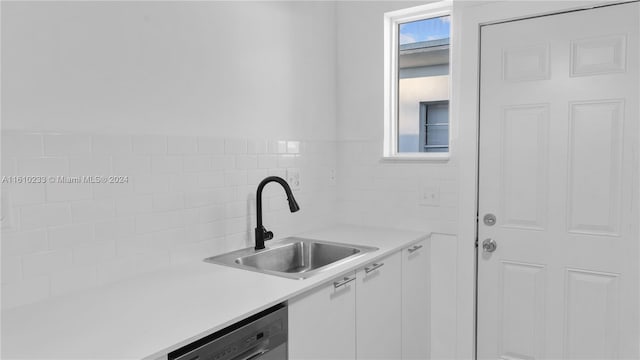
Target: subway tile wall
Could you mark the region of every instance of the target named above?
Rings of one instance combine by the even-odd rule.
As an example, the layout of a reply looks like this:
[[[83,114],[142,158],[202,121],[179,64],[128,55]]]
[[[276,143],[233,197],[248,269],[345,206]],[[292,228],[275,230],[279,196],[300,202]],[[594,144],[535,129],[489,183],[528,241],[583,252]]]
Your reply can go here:
[[[416,230],[425,230],[445,234],[456,235],[458,222],[458,169],[454,158],[446,162],[440,161],[382,161],[382,141],[361,141],[349,140],[339,142],[337,151],[340,156],[338,167],[339,182],[338,199],[339,216],[342,221],[354,224]],[[425,195],[433,195],[436,199],[425,199]]]
[[[275,185],[266,186],[264,196],[264,223],[279,237],[326,226],[336,221],[336,142],[328,141],[274,140],[177,136],[38,133],[3,131],[2,138],[2,254],[2,308],[9,308],[92,287],[175,264],[202,260],[206,257],[251,245],[255,220],[255,189],[260,180],[269,175],[286,176],[288,168],[300,171],[301,188],[294,191],[302,210],[294,214],[289,213],[283,189]],[[76,176],[128,176],[125,183],[8,183],[11,176],[67,176],[70,181]]]

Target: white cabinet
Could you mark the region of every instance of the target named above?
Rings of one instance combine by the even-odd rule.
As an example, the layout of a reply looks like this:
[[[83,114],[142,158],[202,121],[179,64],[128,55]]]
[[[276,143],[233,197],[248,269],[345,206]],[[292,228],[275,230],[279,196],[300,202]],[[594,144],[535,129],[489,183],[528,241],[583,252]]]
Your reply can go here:
[[[358,360],[379,359],[392,360],[401,358],[401,349],[402,345],[401,334],[401,257],[399,252],[367,265],[356,273],[357,282],[356,311],[356,327],[357,331],[356,342],[356,352]]]
[[[430,336],[429,332],[430,326],[429,318],[430,308],[430,297],[429,274],[430,267],[428,241],[424,240],[401,251],[402,260],[402,359],[430,359]]]
[[[289,359],[293,360],[304,359],[356,359],[356,331],[355,327],[356,299],[356,288],[355,273],[350,273],[299,297],[289,301]]]
[[[307,359],[358,360],[380,359],[389,360],[429,358],[429,262],[428,241],[424,240],[377,261],[367,264],[358,270],[289,301],[289,358],[293,360]]]

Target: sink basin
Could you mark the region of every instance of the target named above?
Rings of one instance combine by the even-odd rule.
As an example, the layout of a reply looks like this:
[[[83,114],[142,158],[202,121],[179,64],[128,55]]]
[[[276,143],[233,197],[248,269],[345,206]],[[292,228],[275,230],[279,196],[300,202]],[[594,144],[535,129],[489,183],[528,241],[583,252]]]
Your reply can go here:
[[[252,248],[244,249],[208,258],[203,261],[294,279],[303,279],[357,258],[367,253],[378,250],[378,248],[366,246],[334,243],[295,237],[289,237],[277,242],[269,243],[267,248],[257,251]]]

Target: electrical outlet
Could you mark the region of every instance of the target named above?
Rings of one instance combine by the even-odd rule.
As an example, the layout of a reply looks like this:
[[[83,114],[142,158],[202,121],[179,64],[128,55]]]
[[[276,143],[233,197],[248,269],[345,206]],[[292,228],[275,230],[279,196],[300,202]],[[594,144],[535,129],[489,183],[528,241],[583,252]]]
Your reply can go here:
[[[12,230],[14,226],[13,215],[13,209],[11,195],[7,192],[2,192],[0,202],[1,202],[0,213],[0,227],[4,230]]]
[[[420,202],[420,205],[427,206],[440,206],[440,191],[439,187],[435,186],[429,186],[427,187],[423,187],[422,194]]]
[[[301,180],[300,169],[291,168],[287,170],[287,181],[292,190],[296,191],[301,189]]]
[[[337,181],[336,169],[330,169],[329,172],[329,184],[332,185],[336,185]]]

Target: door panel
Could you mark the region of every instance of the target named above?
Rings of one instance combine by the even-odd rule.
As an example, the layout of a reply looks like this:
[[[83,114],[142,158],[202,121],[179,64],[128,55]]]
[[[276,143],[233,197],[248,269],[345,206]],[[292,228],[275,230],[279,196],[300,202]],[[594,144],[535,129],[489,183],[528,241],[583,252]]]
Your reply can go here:
[[[570,232],[596,235],[601,234],[617,236],[619,232],[619,226],[622,165],[621,161],[622,149],[622,117],[624,113],[624,100],[618,100],[575,102],[570,103],[569,126],[569,155],[568,162],[569,176],[567,217],[569,221],[568,228]]]
[[[565,316],[565,325],[564,358],[573,359],[591,358],[596,359],[616,359],[618,351],[618,336],[620,317],[618,306],[620,293],[618,287],[619,274],[612,274],[574,269],[568,269],[566,275],[566,299],[564,308]]]
[[[485,26],[481,29],[479,215],[496,214],[496,225],[479,224],[478,291],[478,359],[638,359],[639,277],[638,198],[633,196],[638,186],[639,42],[640,5],[636,2]],[[482,252],[482,241],[491,238],[497,245],[494,252]]]
[[[498,322],[500,326],[499,333],[499,353],[508,355],[517,358],[517,354],[536,354],[535,358],[542,358],[543,354],[541,352],[544,344],[545,318],[539,315],[544,313],[545,284],[545,266],[538,265],[503,261],[501,265],[500,280],[500,318]]]
[[[500,206],[504,215],[503,226],[518,228],[544,230],[546,225],[547,163],[547,155],[548,107],[545,103],[536,105],[514,106],[504,108],[501,124],[501,153],[505,155],[502,159]]]

